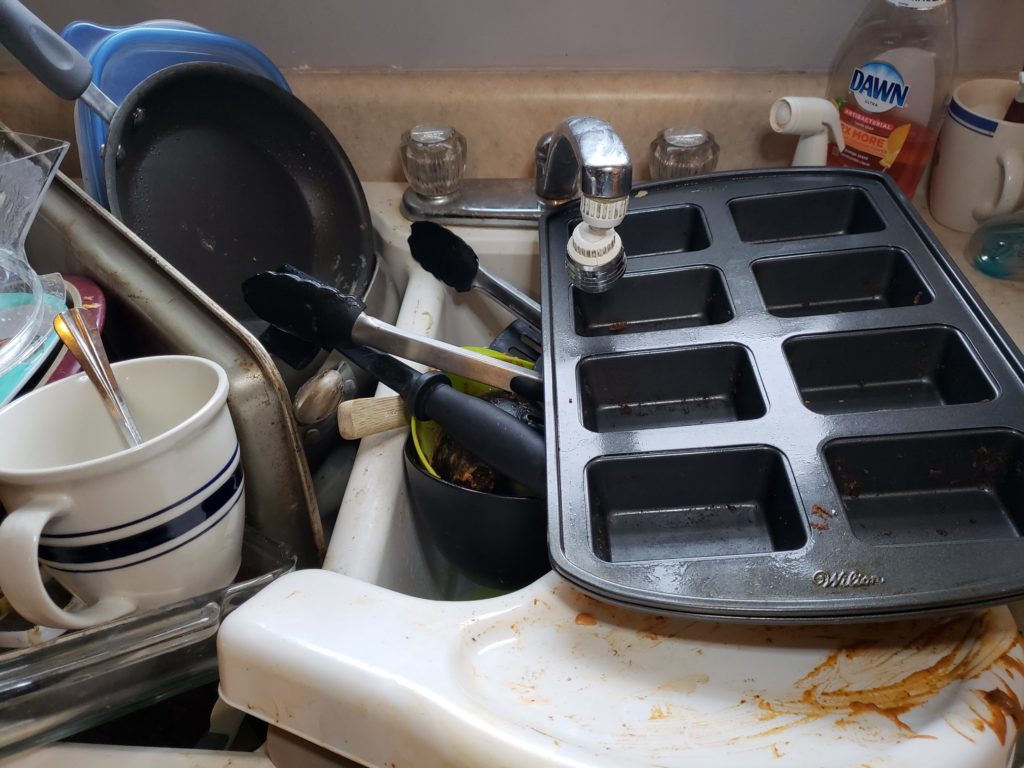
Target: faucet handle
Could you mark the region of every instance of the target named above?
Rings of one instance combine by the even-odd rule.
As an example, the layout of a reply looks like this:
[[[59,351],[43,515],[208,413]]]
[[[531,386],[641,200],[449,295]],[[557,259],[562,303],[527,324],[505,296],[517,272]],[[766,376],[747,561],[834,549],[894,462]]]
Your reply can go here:
[[[402,135],[400,153],[403,169],[410,186],[419,195],[430,198],[445,197],[458,191],[464,175],[467,156],[467,143],[465,137],[451,126],[435,124],[418,124]]]
[[[701,128],[689,127],[670,127],[661,131],[651,144],[650,171],[651,179],[655,181],[687,176],[713,171],[717,165],[719,153],[719,147],[711,133]]]

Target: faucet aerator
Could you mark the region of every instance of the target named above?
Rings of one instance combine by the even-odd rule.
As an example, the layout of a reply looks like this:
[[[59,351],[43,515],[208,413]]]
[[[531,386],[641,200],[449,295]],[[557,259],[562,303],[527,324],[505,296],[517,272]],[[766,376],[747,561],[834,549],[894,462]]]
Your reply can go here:
[[[598,228],[584,221],[576,226],[567,245],[566,269],[572,283],[580,290],[587,293],[604,293],[624,274],[626,266],[625,254],[620,236],[613,228]]]

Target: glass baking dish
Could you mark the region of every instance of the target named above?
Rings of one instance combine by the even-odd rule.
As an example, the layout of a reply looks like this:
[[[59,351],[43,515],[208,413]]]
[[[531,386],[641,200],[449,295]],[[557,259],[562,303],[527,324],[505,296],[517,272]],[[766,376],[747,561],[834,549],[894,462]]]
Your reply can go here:
[[[223,617],[275,579],[295,568],[296,556],[289,546],[270,540],[252,528],[245,529],[241,569],[233,584],[223,589],[86,630],[69,633],[31,648],[0,652],[0,757],[58,740],[218,678],[215,636]]]

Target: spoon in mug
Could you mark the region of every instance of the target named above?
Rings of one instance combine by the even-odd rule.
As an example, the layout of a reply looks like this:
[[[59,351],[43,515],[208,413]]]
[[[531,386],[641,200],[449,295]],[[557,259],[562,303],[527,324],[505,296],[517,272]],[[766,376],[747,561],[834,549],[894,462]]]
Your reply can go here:
[[[141,434],[124,400],[98,333],[88,322],[78,308],[71,308],[56,315],[53,322],[54,328],[61,340],[75,357],[98,391],[104,404],[119,428],[127,446],[134,447],[143,443]]]

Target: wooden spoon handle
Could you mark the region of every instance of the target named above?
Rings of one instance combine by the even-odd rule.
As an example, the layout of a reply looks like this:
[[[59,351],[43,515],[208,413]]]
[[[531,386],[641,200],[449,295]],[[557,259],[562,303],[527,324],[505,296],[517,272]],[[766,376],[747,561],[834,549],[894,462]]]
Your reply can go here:
[[[403,399],[399,396],[358,398],[341,402],[338,407],[338,425],[341,436],[346,439],[357,439],[388,430],[408,426],[408,418]]]

